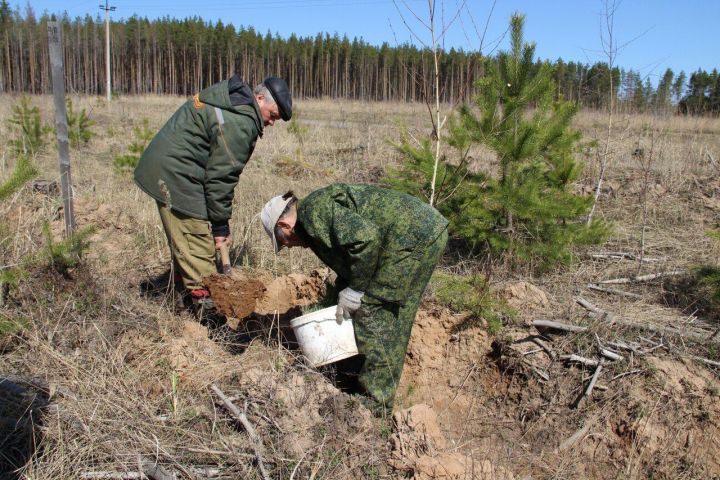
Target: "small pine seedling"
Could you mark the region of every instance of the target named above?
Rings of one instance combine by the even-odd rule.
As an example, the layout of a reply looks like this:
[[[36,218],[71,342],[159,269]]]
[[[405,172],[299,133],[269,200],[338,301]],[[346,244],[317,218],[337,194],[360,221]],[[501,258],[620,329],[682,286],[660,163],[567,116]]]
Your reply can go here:
[[[91,128],[94,123],[89,117],[84,108],[78,113],[74,112],[72,100],[67,97],[67,114],[68,132],[71,145],[75,148],[77,148],[86,143],[95,135],[91,130]]]

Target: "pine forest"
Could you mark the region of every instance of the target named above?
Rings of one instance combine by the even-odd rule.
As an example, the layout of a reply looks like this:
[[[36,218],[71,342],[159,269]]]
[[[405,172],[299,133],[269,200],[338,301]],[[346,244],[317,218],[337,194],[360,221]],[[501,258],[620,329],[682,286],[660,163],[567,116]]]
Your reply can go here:
[[[269,75],[281,76],[287,79],[295,95],[304,98],[341,98],[362,100],[420,102],[432,88],[433,62],[431,51],[408,44],[374,46],[360,39],[320,33],[313,37],[261,33],[252,28],[207,22],[198,17],[181,19],[167,17],[153,20],[135,16],[111,22],[111,43],[113,92],[121,94],[161,94],[190,95],[235,73],[252,83]],[[720,77],[716,69],[711,72],[699,70],[689,75],[667,69],[656,84],[635,71],[609,67],[604,61],[591,64],[557,59],[552,62],[558,99],[571,100],[583,107],[596,109],[607,108],[611,74],[615,91],[614,104],[623,112],[715,114],[720,113]],[[37,15],[29,4],[24,10],[14,9],[4,0],[0,4],[0,40],[3,44],[0,59],[0,91],[38,93],[48,93],[50,85],[46,22],[48,14]],[[67,85],[70,92],[94,95],[103,94],[105,87],[105,26],[101,17],[70,18],[62,17]],[[494,61],[480,52],[451,49],[441,55],[442,100],[451,103],[468,101],[477,94],[475,84],[487,69],[485,61]]]

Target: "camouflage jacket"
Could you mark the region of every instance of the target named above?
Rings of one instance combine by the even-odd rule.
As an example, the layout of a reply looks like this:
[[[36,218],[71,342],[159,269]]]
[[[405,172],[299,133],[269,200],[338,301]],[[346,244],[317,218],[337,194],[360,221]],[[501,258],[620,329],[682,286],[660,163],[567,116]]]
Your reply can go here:
[[[448,222],[439,212],[415,197],[399,192],[366,185],[333,184],[316,191],[299,201],[297,222],[294,230],[320,259],[331,268],[351,287],[379,300],[404,303],[415,273],[424,260],[425,249],[447,228]]]

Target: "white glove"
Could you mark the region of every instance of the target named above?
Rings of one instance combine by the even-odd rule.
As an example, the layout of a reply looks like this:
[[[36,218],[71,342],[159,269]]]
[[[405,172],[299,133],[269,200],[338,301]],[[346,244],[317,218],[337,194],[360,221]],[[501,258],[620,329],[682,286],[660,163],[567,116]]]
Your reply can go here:
[[[350,319],[353,314],[361,307],[361,300],[364,295],[365,294],[347,287],[340,292],[338,298],[338,303],[336,313],[336,319],[338,323],[342,323],[343,319]]]

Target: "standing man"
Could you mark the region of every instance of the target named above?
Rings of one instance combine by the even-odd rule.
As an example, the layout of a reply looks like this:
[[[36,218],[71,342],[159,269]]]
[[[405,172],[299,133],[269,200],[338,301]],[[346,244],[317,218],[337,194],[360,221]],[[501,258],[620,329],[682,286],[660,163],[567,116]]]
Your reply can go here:
[[[300,246],[310,248],[320,259],[337,273],[340,286],[336,316],[339,322],[352,316],[361,364],[357,365],[357,381],[362,392],[371,397],[377,406],[391,409],[401,373],[413,323],[422,295],[447,242],[447,220],[436,210],[415,197],[399,192],[366,185],[331,184],[299,200],[290,192],[270,200],[261,211],[261,219],[277,253],[283,247]]]
[[[143,154],[133,175],[139,187],[156,200],[171,252],[176,282],[180,281],[199,311],[214,309],[209,293],[202,284],[202,278],[216,272],[215,251],[231,244],[229,223],[235,187],[242,171],[253,152],[257,138],[262,136],[264,126],[272,126],[278,119],[289,120],[292,115],[292,101],[288,86],[284,79],[271,76],[253,90],[235,74],[230,79],[208,87],[181,106],[153,139]]]

